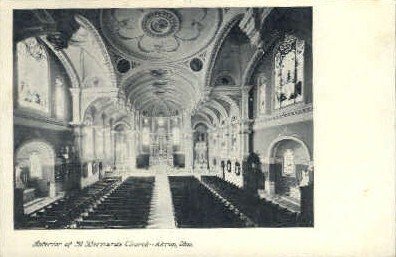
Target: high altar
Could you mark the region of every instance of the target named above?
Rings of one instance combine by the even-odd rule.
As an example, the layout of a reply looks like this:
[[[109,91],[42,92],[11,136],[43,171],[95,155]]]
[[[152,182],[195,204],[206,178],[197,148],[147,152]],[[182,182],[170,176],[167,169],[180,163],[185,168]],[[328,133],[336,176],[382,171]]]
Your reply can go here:
[[[150,153],[149,162],[150,166],[154,166],[158,165],[162,166],[166,165],[169,166],[173,166],[173,155],[172,142],[171,137],[172,137],[171,133],[167,133],[164,127],[159,127],[155,133],[151,133]]]
[[[159,166],[165,166],[174,167],[174,155],[180,141],[179,138],[179,133],[175,133],[175,129],[179,129],[180,122],[177,117],[163,117],[143,117],[142,122],[142,153],[145,153],[148,157],[148,164],[150,167]]]

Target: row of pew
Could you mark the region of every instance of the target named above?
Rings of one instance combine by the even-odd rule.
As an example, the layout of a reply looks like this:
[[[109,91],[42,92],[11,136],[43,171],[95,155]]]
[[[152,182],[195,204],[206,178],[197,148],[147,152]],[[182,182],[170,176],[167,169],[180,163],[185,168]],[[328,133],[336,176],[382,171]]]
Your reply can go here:
[[[202,176],[201,179],[204,183],[230,202],[237,208],[254,222],[258,227],[290,227],[301,226],[297,213],[292,212],[278,205],[261,198],[259,196],[244,190],[216,176]]]
[[[218,198],[212,193],[193,176],[170,176],[169,180],[177,227],[182,228],[210,228],[227,227],[231,228],[244,227],[246,226],[245,222],[236,214],[231,210]]]
[[[155,180],[154,177],[128,177],[123,183],[108,195],[101,198],[100,202],[85,214],[83,216],[77,223],[77,228],[99,229],[110,228],[145,228],[148,224],[148,220],[150,209],[150,205],[153,193],[153,189]]]
[[[106,178],[91,185],[81,190],[75,190],[69,193],[62,198],[30,214],[25,216],[21,224],[21,228],[30,229],[54,229],[69,228],[73,223],[75,219],[79,218],[79,216],[93,205],[103,196],[118,186],[121,181],[120,176],[115,178]]]

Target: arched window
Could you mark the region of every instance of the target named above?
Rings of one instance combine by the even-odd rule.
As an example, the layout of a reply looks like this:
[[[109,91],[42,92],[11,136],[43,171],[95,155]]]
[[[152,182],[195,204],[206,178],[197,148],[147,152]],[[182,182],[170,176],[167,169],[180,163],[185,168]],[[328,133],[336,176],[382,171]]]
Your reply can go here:
[[[17,69],[18,97],[17,102],[19,107],[27,108],[42,112],[49,113],[49,100],[50,96],[49,87],[49,67],[47,54],[43,46],[38,42],[36,38],[31,37],[22,41],[17,44]]]
[[[275,55],[275,77],[274,108],[277,109],[291,105],[302,101],[303,99],[304,53],[304,41],[299,39],[292,35],[286,35],[284,40],[279,46]]]

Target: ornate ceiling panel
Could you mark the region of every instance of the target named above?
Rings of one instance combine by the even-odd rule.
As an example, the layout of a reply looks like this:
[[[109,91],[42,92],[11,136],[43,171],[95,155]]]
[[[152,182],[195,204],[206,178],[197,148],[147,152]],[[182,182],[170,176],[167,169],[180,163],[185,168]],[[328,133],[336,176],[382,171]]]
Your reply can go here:
[[[155,113],[159,113],[162,110],[167,110],[163,112],[173,112],[184,108],[188,108],[195,104],[199,97],[199,92],[194,77],[187,76],[180,70],[165,69],[152,67],[152,69],[143,70],[140,72],[130,77],[125,81],[123,83],[123,88],[132,105],[136,109],[150,112],[155,109]]]
[[[101,14],[101,26],[104,34],[110,43],[123,54],[130,57],[153,62],[171,62],[180,61],[192,56],[197,53],[210,44],[215,37],[221,23],[222,18],[220,9],[189,8],[191,9],[115,9],[103,10]]]

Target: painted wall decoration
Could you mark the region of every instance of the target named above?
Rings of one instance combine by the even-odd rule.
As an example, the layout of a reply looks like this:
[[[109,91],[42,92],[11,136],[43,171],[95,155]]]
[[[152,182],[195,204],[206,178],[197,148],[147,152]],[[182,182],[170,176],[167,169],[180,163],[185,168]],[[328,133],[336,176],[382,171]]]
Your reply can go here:
[[[115,47],[124,53],[145,60],[157,60],[168,61],[172,56],[173,59],[184,59],[193,55],[198,52],[211,42],[215,36],[219,26],[221,14],[218,10],[198,8],[190,9],[118,9],[106,10],[102,12],[101,19],[102,27],[105,35]]]
[[[303,98],[304,54],[304,41],[299,39],[292,35],[286,35],[284,40],[279,46],[275,55],[275,91],[274,108],[277,109],[294,104],[298,102],[302,102]]]
[[[261,114],[265,114],[266,110],[266,105],[265,107],[266,101],[266,96],[267,78],[262,74],[260,74],[257,79],[257,86],[258,98],[257,102],[258,106],[258,113]]]
[[[22,41],[17,44],[17,55],[18,97],[17,102],[19,107],[27,108],[42,112],[49,113],[49,80],[50,82],[49,72],[48,56],[43,46],[38,42],[36,38],[29,38]]]

